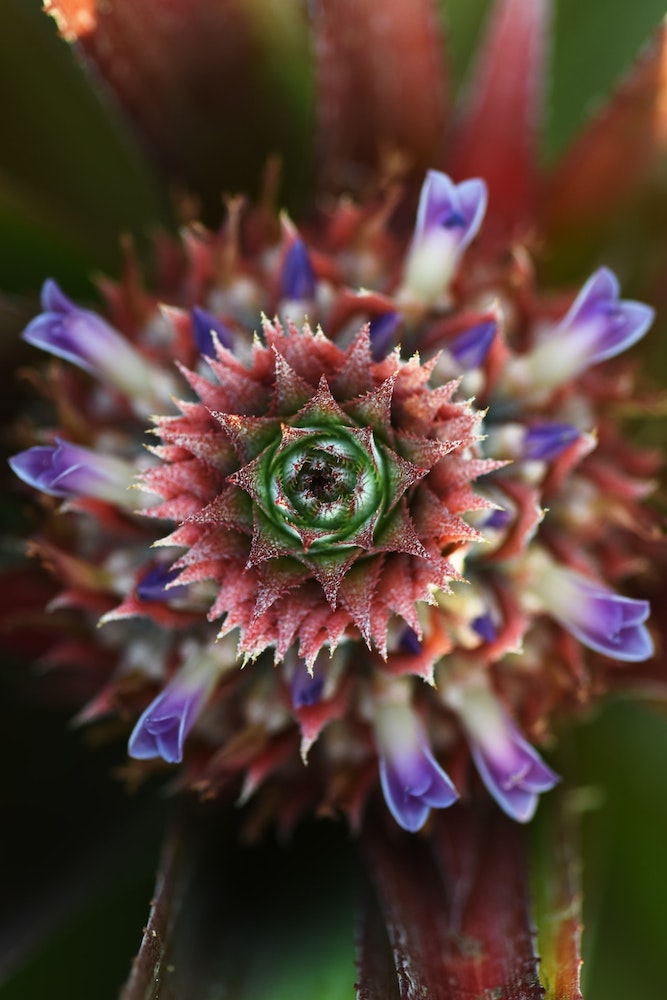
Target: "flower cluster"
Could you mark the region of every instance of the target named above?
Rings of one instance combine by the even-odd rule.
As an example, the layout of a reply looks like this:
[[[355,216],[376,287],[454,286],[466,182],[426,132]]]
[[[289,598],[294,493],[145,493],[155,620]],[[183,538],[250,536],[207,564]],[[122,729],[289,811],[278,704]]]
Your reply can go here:
[[[23,337],[57,359],[50,385],[59,419],[10,463],[21,480],[55,500],[42,536],[32,544],[64,586],[56,605],[77,609],[90,641],[116,652],[103,692],[82,713],[87,721],[112,710],[133,721],[128,751],[139,770],[184,761],[183,782],[208,795],[230,791],[262,815],[290,822],[304,810],[345,811],[354,824],[379,784],[395,821],[408,830],[420,829],[432,808],[445,808],[473,788],[469,760],[502,809],[521,822],[531,818],[540,795],[558,780],[527,739],[546,736],[556,715],[601,690],[610,660],[640,661],[652,653],[647,604],[615,591],[634,564],[630,525],[646,488],[652,457],[633,461],[614,424],[614,408],[632,389],[614,358],[641,338],[653,321],[650,307],[622,299],[613,273],[602,267],[569,299],[540,295],[528,260],[477,242],[488,202],[482,179],[457,182],[433,170],[424,182],[411,235],[392,224],[392,201],[356,208],[343,201],[304,230],[233,202],[220,233],[186,232],[183,256],[165,239],[158,249],[170,272],[154,296],[129,276],[118,286],[106,285],[110,320],[73,304],[51,280],[43,288],[43,313],[30,323]]]

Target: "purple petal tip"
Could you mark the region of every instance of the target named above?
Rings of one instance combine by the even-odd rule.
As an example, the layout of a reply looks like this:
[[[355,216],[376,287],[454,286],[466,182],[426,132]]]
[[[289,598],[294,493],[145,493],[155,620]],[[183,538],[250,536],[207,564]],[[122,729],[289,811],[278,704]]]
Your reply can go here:
[[[395,344],[395,333],[402,320],[401,313],[390,311],[371,318],[369,334],[373,359],[378,362],[383,359]]]
[[[63,293],[58,284],[54,279],[47,279],[42,286],[41,295],[41,302],[43,310],[48,312],[65,313],[70,311],[76,308],[75,304]]]
[[[191,312],[193,337],[198,352],[206,357],[215,358],[216,354],[214,339],[214,333],[223,347],[229,348],[233,347],[233,337],[229,328],[215,316],[195,305]]]
[[[169,586],[180,576],[180,571],[163,564],[156,564],[145,573],[136,586],[136,593],[138,598],[143,601],[167,601],[181,596],[188,593],[188,587],[183,585]]]
[[[523,445],[523,458],[531,460],[551,461],[555,458],[580,437],[580,433],[576,427],[568,424],[552,422],[546,422],[528,427],[525,435]]]
[[[497,324],[492,321],[481,323],[467,330],[454,339],[449,346],[449,351],[462,368],[468,370],[478,368],[482,365],[490,349],[496,334]]]
[[[305,244],[301,239],[297,238],[290,245],[284,257],[281,276],[281,284],[283,296],[288,299],[300,301],[311,300],[315,294],[316,281],[314,271]]]
[[[305,661],[301,660],[297,664],[290,685],[292,704],[295,709],[312,706],[319,703],[322,697],[325,679],[322,672],[316,667],[311,677],[309,673]]]

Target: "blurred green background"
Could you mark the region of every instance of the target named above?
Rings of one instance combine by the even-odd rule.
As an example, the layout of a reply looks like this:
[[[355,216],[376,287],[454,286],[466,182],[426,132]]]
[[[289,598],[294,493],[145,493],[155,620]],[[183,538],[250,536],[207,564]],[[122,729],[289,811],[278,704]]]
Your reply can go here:
[[[7,1000],[65,996],[69,1000],[113,1000],[139,942],[152,887],[164,806],[151,792],[128,802],[108,774],[122,762],[122,748],[104,751],[82,747],[82,736],[67,729],[65,714],[33,703],[39,682],[18,663],[6,667],[2,688],[8,814],[3,823],[4,892],[0,949],[16,972],[0,991]],[[169,199],[135,137],[114,119],[35,0],[2,0],[0,7],[0,290],[0,331],[6,339],[17,336],[21,319],[45,276],[54,274],[71,294],[90,293],[94,271],[115,272],[119,266],[118,233],[129,230],[144,248],[152,225],[171,223]],[[585,904],[584,981],[586,1000],[659,1000],[664,994],[664,941],[667,928],[667,723],[663,712],[638,703],[614,703],[580,725],[564,757],[569,780],[585,788],[583,822]],[[548,161],[563,149],[586,115],[627,66],[666,10],[662,0],[557,0],[549,118],[543,153]],[[302,996],[345,1000],[352,996],[352,898],[344,873],[334,871],[320,886],[315,875],[292,912],[305,911],[276,941],[263,929],[273,989],[258,981],[245,996],[265,1000]],[[274,21],[279,4],[281,28],[262,73],[262,85],[279,96],[305,151],[312,128],[312,71],[305,33],[298,25],[299,0],[262,0]],[[463,79],[489,0],[451,0],[442,4],[451,35],[450,58],[455,80]],[[236,183],[239,170],[247,169],[252,190],[260,163],[243,164],[243,149],[234,148],[220,168],[220,190]],[[337,904],[323,913],[316,901],[338,883]],[[290,871],[298,868],[304,844],[283,861]],[[303,162],[298,180],[308,176],[313,164]],[[300,985],[293,983],[294,968],[302,968]],[[303,971],[304,949],[312,958]],[[663,317],[654,336],[667,325]]]

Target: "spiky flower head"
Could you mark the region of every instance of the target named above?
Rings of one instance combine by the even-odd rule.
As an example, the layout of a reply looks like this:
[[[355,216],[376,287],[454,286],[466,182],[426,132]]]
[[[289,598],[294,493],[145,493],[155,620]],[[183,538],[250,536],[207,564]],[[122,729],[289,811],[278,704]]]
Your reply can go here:
[[[531,818],[540,795],[558,780],[528,740],[549,739],[556,718],[604,690],[611,658],[635,663],[652,655],[647,603],[617,591],[637,568],[634,533],[647,521],[639,507],[656,466],[654,454],[629,448],[617,426],[616,413],[634,390],[632,372],[617,357],[644,335],[654,316],[649,306],[622,298],[617,279],[603,266],[564,295],[545,294],[535,277],[521,209],[507,227],[512,198],[502,199],[502,135],[485,179],[460,172],[475,151],[463,132],[455,159],[459,181],[436,169],[426,173],[420,193],[385,182],[375,199],[356,207],[343,198],[299,228],[276,212],[229,202],[225,224],[216,234],[192,226],[179,249],[162,237],[157,249],[165,271],[148,293],[130,266],[118,287],[106,282],[107,317],[73,304],[53,281],[44,285],[42,314],[27,327],[25,340],[56,357],[48,389],[57,415],[11,463],[20,478],[44,494],[48,519],[32,546],[64,588],[51,609],[74,609],[80,620],[78,655],[111,664],[81,720],[117,712],[131,729],[129,752],[136,775],[182,761],[181,783],[205,795],[231,795],[250,807],[250,826],[275,817],[287,825],[305,810],[345,811],[355,825],[380,788],[396,821],[410,831],[475,787],[474,768],[502,809],[521,822]]]
[[[498,463],[473,459],[470,450],[481,418],[466,401],[454,402],[457,381],[428,386],[434,364],[422,365],[416,357],[404,362],[396,350],[382,361],[373,362],[368,324],[359,331],[345,350],[339,347],[320,331],[263,321],[263,342],[254,344],[248,368],[217,342],[217,360],[208,360],[209,377],[185,369],[183,374],[201,400],[179,404],[182,415],[155,418],[163,445],[153,451],[167,463],[144,474],[141,487],[160,496],[163,502],[147,510],[149,516],[176,519],[181,526],[160,544],[183,546],[186,551],[173,565],[180,583],[213,582],[215,596],[208,614],[212,621],[224,618],[220,635],[240,629],[239,654],[253,658],[272,647],[279,662],[293,649],[311,668],[325,645],[331,653],[350,637],[386,658],[389,624],[396,615],[421,635],[417,607],[460,575],[447,556],[476,535],[457,515],[480,504],[468,484]]]

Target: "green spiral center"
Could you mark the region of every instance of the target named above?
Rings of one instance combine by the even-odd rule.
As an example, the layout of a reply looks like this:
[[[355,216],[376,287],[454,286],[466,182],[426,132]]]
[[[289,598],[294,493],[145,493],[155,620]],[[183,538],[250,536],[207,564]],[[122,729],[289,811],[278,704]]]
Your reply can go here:
[[[296,440],[283,440],[266,465],[266,486],[273,517],[292,534],[302,535],[306,531],[313,546],[343,542],[357,532],[367,521],[376,520],[384,505],[381,469],[382,459],[373,441],[369,437],[368,447],[345,428],[327,429],[315,428],[298,428]]]

